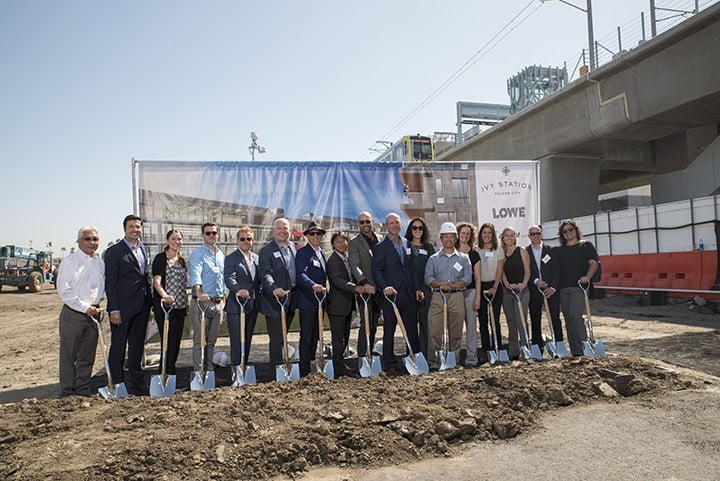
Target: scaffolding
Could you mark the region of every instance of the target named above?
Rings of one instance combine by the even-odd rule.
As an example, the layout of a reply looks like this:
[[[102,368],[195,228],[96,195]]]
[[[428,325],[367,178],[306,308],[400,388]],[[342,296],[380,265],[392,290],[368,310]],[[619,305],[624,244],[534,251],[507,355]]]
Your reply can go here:
[[[510,113],[514,114],[539,101],[556,91],[563,88],[567,83],[567,68],[534,66],[529,66],[514,76],[507,80],[508,93],[510,97]]]

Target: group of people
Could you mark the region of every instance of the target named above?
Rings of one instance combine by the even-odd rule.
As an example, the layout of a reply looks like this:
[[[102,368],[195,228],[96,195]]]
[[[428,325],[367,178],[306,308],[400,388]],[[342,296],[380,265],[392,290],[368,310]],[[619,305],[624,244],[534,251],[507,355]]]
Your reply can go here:
[[[405,329],[409,349],[426,357],[431,368],[439,368],[438,351],[443,348],[445,316],[448,332],[446,348],[459,354],[465,327],[465,367],[486,363],[489,353],[502,339],[500,309],[505,312],[509,355],[517,360],[526,334],[520,320],[520,308],[530,312],[532,343],[543,347],[541,320],[543,297],[548,299],[555,340],[563,340],[560,311],[564,316],[572,355],[582,355],[586,335],[583,320],[584,294],[578,283],[588,285],[598,266],[594,245],[582,239],[582,233],[573,220],[562,221],[558,234],[561,246],[552,248],[542,242],[542,227],[535,225],[529,229],[530,244],[524,248],[517,246],[518,231],[506,226],[499,238],[492,223],[485,223],[479,229],[467,222],[441,224],[437,239],[431,237],[424,219],[413,217],[403,234],[402,218],[396,213],[386,214],[384,239],[376,230],[372,214],[364,211],[357,216],[358,234],[351,239],[340,231],[331,236],[332,253],[328,255],[320,248],[326,231],[312,221],[303,233],[308,243],[298,250],[290,239],[290,221],[280,217],[273,222],[271,240],[256,254],[252,249],[255,238],[252,227],[240,227],[236,235],[237,248],[226,257],[217,244],[220,227],[211,221],[202,225],[203,243],[185,260],[182,255],[183,233],[173,228],[167,233],[165,248],[151,261],[148,248],[141,242],[143,219],[128,214],[123,221],[124,238],[99,255],[100,234],[93,225],[78,230],[78,250],[64,259],[59,270],[57,288],[64,305],[60,313],[60,396],[92,394],[89,387],[98,334],[91,317],[101,319],[100,301],[106,296],[112,337],[108,358],[110,373],[115,383],[124,382],[130,394],[148,395],[141,364],[148,319],[151,309],[162,333],[164,321],[170,324],[166,349],[166,374],[174,375],[187,310],[193,323],[192,363],[194,371],[212,371],[214,349],[223,315],[227,314],[232,367],[247,363],[258,313],[266,317],[271,365],[283,364],[282,310],[289,330],[297,310],[300,327],[299,360],[300,376],[308,375],[316,357],[319,337],[318,310],[326,312],[330,322],[334,376],[358,376],[357,365],[349,365],[344,357],[349,341],[352,316],[357,306],[361,320],[357,344],[358,359],[372,355],[379,318],[383,316],[382,366],[387,377],[399,374],[394,342],[399,313]],[[201,319],[205,318],[205,353],[200,341]],[[241,348],[241,312],[245,319],[245,345]],[[490,328],[489,308],[496,323]]]

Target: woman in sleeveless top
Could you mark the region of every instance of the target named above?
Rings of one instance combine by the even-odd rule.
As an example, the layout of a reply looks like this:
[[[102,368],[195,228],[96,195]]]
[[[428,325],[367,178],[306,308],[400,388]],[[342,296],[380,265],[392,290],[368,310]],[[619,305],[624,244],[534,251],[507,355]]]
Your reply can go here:
[[[529,255],[526,249],[517,246],[517,231],[512,227],[506,227],[502,233],[502,243],[505,256],[505,261],[503,269],[503,284],[506,291],[503,298],[503,308],[509,329],[508,338],[509,342],[508,351],[511,359],[518,359],[520,352],[520,341],[523,345],[527,342],[524,327],[521,323],[522,319],[516,297],[511,291],[519,294],[522,306],[522,310],[525,317],[527,316],[529,300],[530,295],[527,286],[530,276],[530,262]]]
[[[501,282],[504,262],[504,254],[498,243],[498,239],[494,225],[488,222],[481,226],[479,235],[478,248],[481,260],[472,267],[476,284],[475,300],[472,307],[478,311],[481,342],[482,356],[487,357],[487,352],[495,348],[493,340],[490,335],[489,326],[488,303],[484,295],[485,290],[492,299],[492,307],[495,320],[494,328],[499,345],[503,345],[500,318],[500,312],[502,304],[503,294],[502,290],[499,286]]]

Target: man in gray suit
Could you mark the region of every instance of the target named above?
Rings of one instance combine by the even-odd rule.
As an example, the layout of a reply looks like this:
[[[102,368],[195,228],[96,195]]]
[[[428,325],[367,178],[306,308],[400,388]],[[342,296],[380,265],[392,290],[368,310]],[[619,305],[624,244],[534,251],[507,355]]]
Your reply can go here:
[[[373,247],[383,239],[375,233],[373,216],[368,212],[364,211],[358,214],[358,224],[360,233],[350,240],[348,250],[348,257],[352,275],[365,297],[370,296],[368,303],[370,331],[370,353],[374,344],[378,321],[381,311],[379,301],[376,295],[376,290],[372,272]],[[364,312],[362,299],[358,299],[359,308],[361,319],[358,342],[358,358],[366,357],[367,353]]]

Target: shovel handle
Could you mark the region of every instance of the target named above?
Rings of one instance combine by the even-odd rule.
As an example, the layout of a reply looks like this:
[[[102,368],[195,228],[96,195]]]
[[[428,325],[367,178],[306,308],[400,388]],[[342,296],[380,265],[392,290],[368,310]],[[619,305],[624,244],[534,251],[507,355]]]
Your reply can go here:
[[[95,324],[98,331],[98,334],[100,341],[104,359],[106,372],[108,393],[109,392],[113,398],[115,394],[114,390],[114,386],[110,370],[109,363],[106,346],[104,339],[102,327],[101,322],[103,318],[103,313],[101,312],[98,320],[95,316],[89,316]]]

